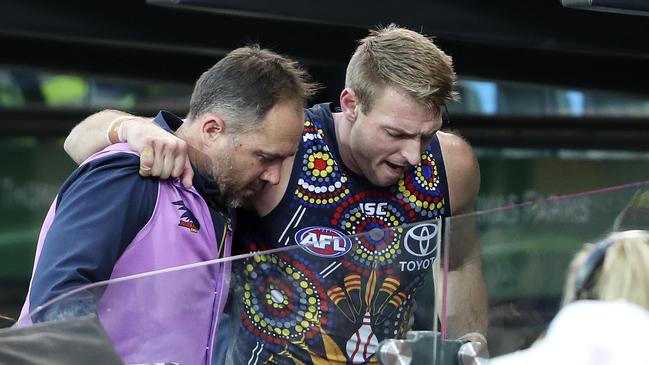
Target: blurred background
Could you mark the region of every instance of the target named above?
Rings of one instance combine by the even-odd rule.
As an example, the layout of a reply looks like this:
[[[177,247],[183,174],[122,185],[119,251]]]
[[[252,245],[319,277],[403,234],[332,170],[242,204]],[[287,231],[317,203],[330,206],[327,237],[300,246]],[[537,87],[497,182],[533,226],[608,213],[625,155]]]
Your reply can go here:
[[[259,0],[134,0],[88,1],[0,0],[0,231],[0,314],[16,316],[26,293],[39,228],[58,188],[75,166],[62,149],[63,138],[74,125],[93,112],[109,107],[147,116],[165,108],[184,116],[195,79],[229,50],[253,41],[299,60],[324,88],[312,102],[337,101],[344,82],[345,66],[358,40],[367,34],[369,28],[393,22],[435,37],[437,44],[454,58],[462,102],[449,105],[450,129],[456,130],[473,145],[480,161],[482,185],[477,208],[481,210],[649,179],[649,90],[643,81],[649,76],[649,18],[634,14],[609,13],[567,8],[556,0],[402,0],[397,2],[288,0],[271,2]],[[552,282],[561,283],[569,257],[583,241],[567,239],[560,243],[520,238],[515,246],[501,245],[489,262],[513,262],[506,273],[511,278],[539,279],[525,274],[520,255],[531,250]],[[541,286],[529,293],[524,282],[510,283],[508,288],[490,287],[493,299],[500,301],[534,297],[540,324],[554,313],[562,288],[556,285]],[[481,225],[517,226],[519,218],[505,214],[481,215]],[[566,219],[566,209],[546,210],[545,223]],[[587,214],[578,209],[573,214]]]

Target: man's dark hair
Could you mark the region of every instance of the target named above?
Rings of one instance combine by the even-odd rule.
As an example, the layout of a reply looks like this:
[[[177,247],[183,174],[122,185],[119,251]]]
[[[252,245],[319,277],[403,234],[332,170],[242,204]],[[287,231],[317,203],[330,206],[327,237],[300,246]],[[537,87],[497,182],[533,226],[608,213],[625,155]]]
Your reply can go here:
[[[253,129],[275,105],[281,102],[293,102],[298,107],[304,107],[307,98],[315,93],[316,85],[311,82],[309,76],[296,62],[269,50],[263,49],[256,45],[236,49],[232,51],[207,71],[203,73],[196,83],[191,99],[188,117],[190,121],[207,112],[217,112],[226,122],[232,133],[244,133]]]

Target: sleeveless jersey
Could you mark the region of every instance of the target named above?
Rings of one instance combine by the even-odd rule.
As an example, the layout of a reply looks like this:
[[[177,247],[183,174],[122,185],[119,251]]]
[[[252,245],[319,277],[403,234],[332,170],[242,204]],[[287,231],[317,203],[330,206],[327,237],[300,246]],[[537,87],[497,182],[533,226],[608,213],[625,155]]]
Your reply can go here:
[[[407,329],[414,295],[431,269],[436,253],[437,237],[441,236],[439,220],[411,227],[406,224],[431,220],[450,215],[449,197],[444,166],[438,139],[434,139],[423,154],[419,165],[410,168],[395,185],[387,187],[378,187],[347,169],[340,158],[335,137],[333,116],[329,104],[320,104],[306,110],[302,142],[296,155],[289,184],[281,202],[266,216],[240,215],[235,247],[244,248],[253,252],[297,244],[302,248],[254,257],[235,269],[238,283],[232,282],[231,288],[235,288],[233,317],[241,319],[235,326],[238,333],[227,357],[230,364],[320,364],[361,364],[370,362],[378,344],[384,338],[402,337]]]

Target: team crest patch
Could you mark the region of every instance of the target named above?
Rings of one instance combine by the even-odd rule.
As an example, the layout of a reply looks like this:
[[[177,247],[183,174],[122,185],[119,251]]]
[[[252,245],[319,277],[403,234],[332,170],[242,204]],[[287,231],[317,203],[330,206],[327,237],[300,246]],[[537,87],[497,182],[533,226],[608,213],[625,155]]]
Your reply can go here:
[[[332,228],[315,226],[316,227],[307,227],[300,230],[295,234],[295,240],[300,247],[309,253],[319,256],[332,258],[342,256],[348,252],[351,248],[352,244],[351,240],[341,232]]]
[[[184,213],[180,217],[179,221],[178,226],[188,228],[192,233],[197,233],[200,228],[200,224],[192,212],[187,208],[182,200],[171,203],[174,205],[178,206],[178,210]]]

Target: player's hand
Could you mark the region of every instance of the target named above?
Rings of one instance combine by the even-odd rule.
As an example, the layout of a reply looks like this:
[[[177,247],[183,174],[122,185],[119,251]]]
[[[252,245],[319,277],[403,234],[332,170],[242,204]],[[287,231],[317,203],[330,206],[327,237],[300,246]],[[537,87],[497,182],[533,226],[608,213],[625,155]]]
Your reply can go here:
[[[483,361],[489,358],[489,354],[487,341],[484,335],[476,332],[472,332],[461,336],[458,340],[465,343],[460,348],[458,355],[458,360],[460,364],[466,365],[475,364],[477,365],[485,363]]]
[[[124,121],[123,128],[124,136],[131,149],[140,153],[140,174],[143,176],[152,176],[164,179],[171,177],[177,178],[180,177],[184,186],[189,189],[192,185],[193,171],[188,157],[187,146],[186,142],[161,128],[148,120],[144,121],[143,118],[135,118]]]

